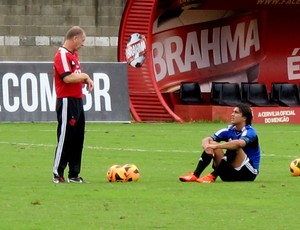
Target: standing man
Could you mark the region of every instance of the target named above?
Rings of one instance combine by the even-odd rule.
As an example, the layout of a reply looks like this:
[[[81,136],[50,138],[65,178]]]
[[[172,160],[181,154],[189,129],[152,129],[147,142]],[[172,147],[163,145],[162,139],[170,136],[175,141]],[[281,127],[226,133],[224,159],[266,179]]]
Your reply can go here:
[[[53,168],[53,183],[60,183],[65,182],[64,173],[65,168],[69,165],[68,182],[81,183],[85,182],[79,175],[81,167],[81,162],[84,139],[85,125],[85,117],[83,108],[82,93],[82,87],[84,83],[88,92],[91,92],[93,88],[93,83],[88,74],[82,73],[77,52],[83,45],[86,38],[85,31],[76,25],[67,31],[64,44],[57,51],[54,60],[54,80],[57,97],[56,108],[58,124],[57,129],[57,144],[55,154]]]
[[[255,130],[251,125],[253,119],[251,108],[247,105],[241,104],[234,108],[231,117],[231,125],[226,128],[220,130],[211,136],[207,137],[202,140],[202,148],[204,149],[197,166],[194,172],[184,176],[180,176],[179,180],[183,182],[189,182],[210,183],[215,182],[218,176],[224,181],[254,181],[259,172],[260,160],[260,148],[257,134]],[[213,172],[200,178],[200,175],[213,159]],[[226,153],[222,152],[226,149]]]

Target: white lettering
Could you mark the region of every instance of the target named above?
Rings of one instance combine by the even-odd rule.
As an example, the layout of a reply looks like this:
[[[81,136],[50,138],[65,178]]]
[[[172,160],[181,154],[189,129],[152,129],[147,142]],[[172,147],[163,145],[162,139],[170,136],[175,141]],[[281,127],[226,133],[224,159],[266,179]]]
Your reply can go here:
[[[295,110],[280,110],[278,111],[272,111],[260,112],[258,113],[258,117],[263,117],[266,124],[267,123],[287,123],[290,121],[290,117],[292,116],[296,116],[296,114]]]
[[[258,113],[258,117],[270,117],[285,116],[296,116],[295,110],[282,110],[280,111],[272,111],[260,112]]]
[[[49,111],[55,111],[56,94],[55,89],[56,88],[52,87],[52,92],[51,89],[48,74],[46,73],[41,73],[40,76],[40,88],[41,106],[41,110],[42,112],[46,112],[47,110],[47,101],[48,103]]]
[[[288,79],[291,80],[295,80],[300,79],[300,56],[295,56],[299,51],[299,48],[295,48],[292,54],[293,56],[287,58],[287,63]]]
[[[166,38],[164,42],[165,52],[166,56],[167,68],[169,75],[174,75],[175,73],[173,62],[177,64],[178,68],[184,71],[185,67],[184,68],[184,64],[180,56],[183,50],[183,43],[182,39],[178,36],[174,36],[172,37]]]
[[[37,80],[35,75],[31,73],[24,73],[21,78],[21,97],[22,105],[25,111],[30,112],[31,112],[35,111],[38,107],[38,93]],[[31,106],[29,103],[30,100],[28,99],[31,99]]]
[[[93,74],[94,80],[94,89],[95,111],[101,111],[101,98],[105,99],[104,100],[105,107],[105,111],[112,111],[111,104],[111,98],[109,93],[110,87],[110,80],[107,74],[103,73],[95,73]]]
[[[288,123],[289,121],[289,117],[283,116],[284,117],[279,117],[265,118],[265,123]]]
[[[241,23],[237,25],[233,38],[232,37],[231,27],[230,26],[226,26],[222,27],[222,31],[221,32],[222,34],[221,45],[222,53],[221,51],[222,58],[222,62],[226,64],[229,60],[228,56],[230,55],[230,56],[233,61],[237,59],[237,51],[240,50],[240,51],[244,50],[244,31],[245,23]]]
[[[191,71],[191,67],[192,63],[196,63],[197,68],[200,69],[227,63],[230,61],[235,61],[247,57],[261,49],[260,46],[258,23],[257,19],[253,19],[248,22],[242,22],[237,24],[233,32],[233,25],[227,25],[210,29],[205,29],[198,31],[191,31],[186,34],[186,39],[179,36],[174,36],[168,37],[164,40],[158,40],[152,44],[153,65],[157,81],[164,79],[167,75],[172,76],[184,72]]]
[[[191,63],[194,62],[196,63],[198,68],[204,68],[203,63],[202,56],[199,47],[199,45],[196,32],[192,32],[187,34],[187,40],[186,44],[185,57],[186,69],[187,71],[191,71],[192,67],[191,68]]]
[[[7,73],[3,76],[2,80],[3,96],[3,103],[4,109],[8,111],[9,112],[14,112],[18,110],[20,103],[20,101],[18,97],[11,97],[13,98],[13,102],[14,103],[10,104],[10,92],[9,92],[12,88],[13,87],[18,87],[19,85],[18,78],[15,74],[11,73]],[[12,85],[11,87],[9,83],[11,81],[12,81]]]
[[[7,73],[2,76],[2,91],[3,105],[0,111],[15,112],[22,108],[27,112],[33,112],[38,110],[40,105],[40,112],[55,111],[56,103],[56,96],[55,87],[51,84],[52,79],[48,77],[48,73],[40,73],[39,78],[32,73],[27,72],[20,77],[13,73]],[[85,97],[84,111],[88,111],[93,109],[93,103],[95,106],[95,111],[112,111],[111,96],[109,93],[111,86],[109,76],[104,73],[93,73],[94,89],[92,94],[87,91],[85,87],[83,87],[83,94]]]
[[[259,37],[257,20],[251,20],[248,28],[248,32],[246,34],[246,41],[244,47],[245,47],[244,51],[242,48],[243,46],[241,44],[240,54],[240,58],[243,58],[249,56],[250,54],[251,46],[252,48],[253,46],[256,53],[259,49],[260,51],[260,46]]]
[[[82,92],[86,99],[85,101],[86,103],[84,105],[84,111],[87,111],[91,109],[92,107],[92,97],[91,93],[88,92],[86,88],[87,87],[83,87]]]
[[[157,42],[152,45],[153,59],[153,67],[155,74],[157,82],[158,81],[162,80],[167,73],[167,66],[165,61],[163,57],[163,44],[159,42]]]
[[[220,45],[220,29],[218,26],[217,28],[213,28],[212,33],[212,42],[209,42],[208,40],[209,34],[209,30],[202,30],[201,33],[201,47],[202,55],[204,63],[203,66],[210,66],[210,64],[209,51],[212,50],[213,54],[213,65],[217,65],[221,64]]]

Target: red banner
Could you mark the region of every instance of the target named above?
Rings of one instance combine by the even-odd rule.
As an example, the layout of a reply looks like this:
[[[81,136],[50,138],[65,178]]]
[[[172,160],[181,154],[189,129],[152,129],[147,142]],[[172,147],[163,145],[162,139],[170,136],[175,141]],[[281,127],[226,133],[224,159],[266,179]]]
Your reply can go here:
[[[249,0],[245,1],[235,0],[128,0],[120,28],[119,61],[126,61],[130,64],[128,74],[130,94],[133,91],[150,91],[158,95],[155,102],[162,105],[170,116],[179,121],[178,116],[183,117],[183,112],[187,110],[192,117],[198,117],[198,108],[190,107],[181,108],[181,104],[176,103],[180,100],[173,92],[179,89],[180,83],[189,81],[198,82],[206,99],[211,92],[211,82],[228,82],[232,83],[253,82],[265,83],[270,94],[272,83],[281,82],[300,83],[300,34],[298,30],[300,26],[299,14],[300,10],[300,0]],[[254,108],[255,120],[261,123],[300,123],[297,118],[298,108],[286,109],[278,106],[278,108]],[[150,117],[158,120],[165,115],[163,110],[156,110],[148,104],[148,98],[138,98],[130,96],[132,114],[136,120],[146,120]],[[215,120],[222,119],[224,109],[219,111],[217,107],[206,113],[205,119]],[[135,43],[134,37],[146,37],[146,40],[140,39]],[[210,108],[211,104],[208,100],[202,105]],[[141,109],[141,105],[148,105],[149,110]],[[123,57],[126,52],[127,58]]]
[[[258,107],[254,107],[252,108],[253,112],[253,122],[256,123],[263,123],[267,124],[276,123],[288,123],[299,124],[300,122],[300,108],[292,107],[266,107],[262,108]]]
[[[263,13],[251,12],[251,13],[235,15],[228,18],[178,27],[160,32],[154,34],[152,40],[153,66],[156,75],[157,83],[161,91],[172,91],[174,87],[176,90],[182,81],[196,81],[200,83],[205,83],[227,78],[232,78],[238,74],[239,76],[246,73],[249,68],[257,66],[264,59],[263,46]],[[237,82],[243,81],[238,75],[235,80]],[[248,76],[244,81],[250,81]],[[251,80],[257,80],[257,75],[256,78]]]
[[[201,85],[202,91],[209,92],[211,81],[246,82],[260,81],[265,83],[270,91],[271,82],[300,82],[300,34],[297,30],[300,26],[299,14],[300,6],[300,1],[268,0],[252,0],[246,1],[232,0],[228,1],[218,0],[205,1],[201,0],[177,1],[159,0],[153,24],[152,48],[153,52],[153,67],[158,86],[162,92],[177,90],[181,81],[198,81]]]

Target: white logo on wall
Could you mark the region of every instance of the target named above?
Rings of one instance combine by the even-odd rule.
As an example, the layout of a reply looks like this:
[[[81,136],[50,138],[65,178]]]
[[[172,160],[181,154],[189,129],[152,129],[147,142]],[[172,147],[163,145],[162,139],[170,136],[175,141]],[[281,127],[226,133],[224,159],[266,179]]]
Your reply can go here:
[[[142,35],[138,33],[135,33],[131,35],[127,44],[126,51],[126,57],[127,63],[131,65],[133,67],[141,67],[145,59],[146,55],[146,41],[145,36]]]

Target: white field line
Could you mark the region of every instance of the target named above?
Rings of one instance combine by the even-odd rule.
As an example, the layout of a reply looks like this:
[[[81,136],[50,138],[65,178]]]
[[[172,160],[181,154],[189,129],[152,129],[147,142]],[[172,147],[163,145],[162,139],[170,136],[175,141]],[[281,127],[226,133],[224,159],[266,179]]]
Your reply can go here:
[[[85,149],[103,150],[114,151],[121,151],[140,152],[148,152],[167,153],[200,153],[200,151],[196,151],[178,150],[158,150],[160,149],[152,150],[143,149],[133,148],[114,148],[98,146],[84,146]],[[41,147],[45,148],[45,147],[54,149],[57,146],[53,144],[37,144],[18,142],[12,142],[0,141],[0,145],[11,145],[24,146]],[[300,156],[292,155],[294,156],[288,155],[284,155],[284,156],[280,154],[281,155],[271,154],[260,154],[264,157],[275,157],[292,158],[296,158]]]
[[[169,151],[163,150],[148,150],[144,149],[122,148],[113,148],[97,146],[84,146],[85,149],[105,150],[116,151],[123,151],[142,152],[168,152],[173,153],[177,152],[180,153],[195,152],[199,152],[197,151],[172,150],[167,150]],[[51,144],[35,144],[19,142],[8,142],[0,141],[0,144],[13,145],[24,146],[43,147],[55,148],[56,146],[57,145]]]

